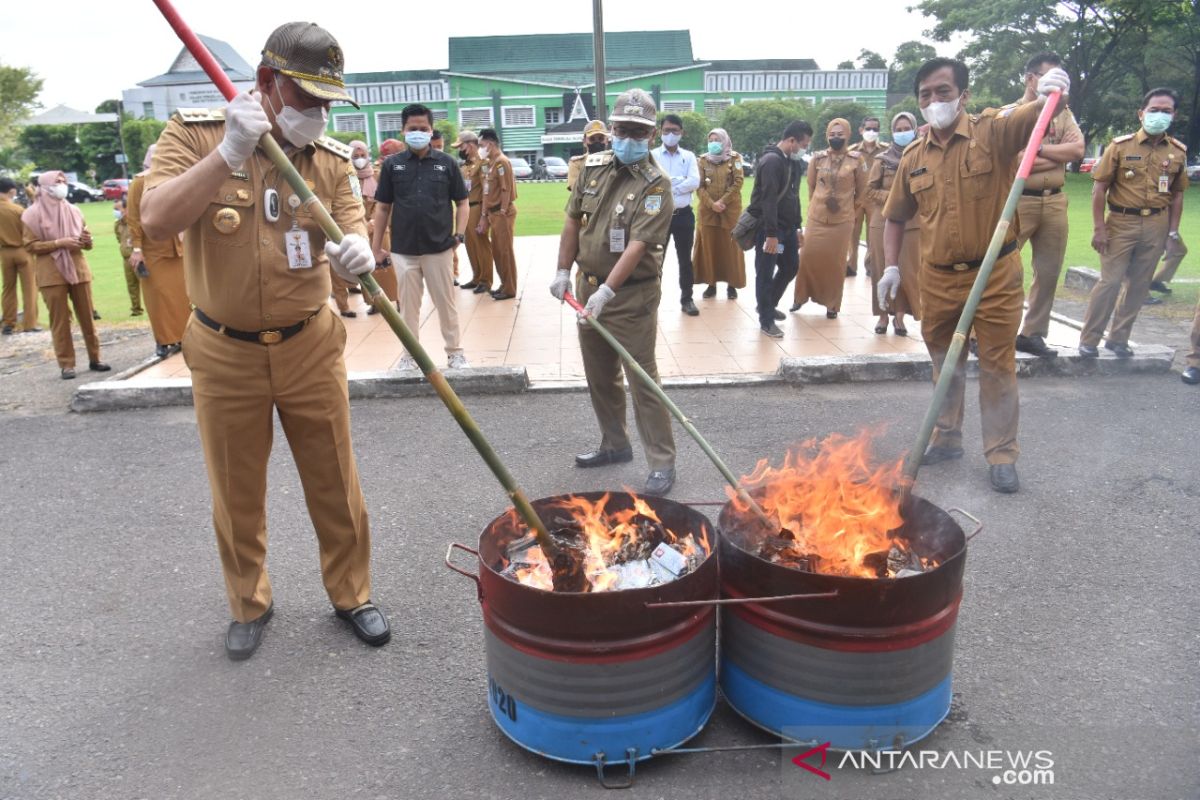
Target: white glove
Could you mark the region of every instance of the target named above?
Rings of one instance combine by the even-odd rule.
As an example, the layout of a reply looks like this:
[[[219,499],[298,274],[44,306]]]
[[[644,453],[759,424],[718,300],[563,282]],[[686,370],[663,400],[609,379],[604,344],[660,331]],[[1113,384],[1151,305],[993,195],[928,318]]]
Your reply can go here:
[[[363,236],[356,234],[346,234],[340,243],[326,241],[324,249],[332,267],[339,276],[352,283],[357,283],[359,276],[372,272],[375,268],[374,255],[369,243]]]
[[[1039,96],[1046,97],[1053,89],[1060,89],[1063,97],[1068,96],[1071,82],[1068,73],[1064,70],[1060,68],[1052,68],[1045,73],[1038,81],[1037,90]]]
[[[556,275],[550,286],[550,293],[557,299],[563,302],[565,293],[570,289],[570,270],[558,269]]]
[[[898,266],[887,266],[877,284],[877,297],[880,308],[890,308],[890,300],[894,300],[901,284],[900,270]]]
[[[604,306],[615,296],[615,292],[606,284],[601,284],[597,291],[591,295],[586,303],[583,311],[578,314],[580,324],[586,324],[586,317],[590,316],[595,318],[599,317]]]
[[[244,164],[252,155],[261,136],[271,130],[272,126],[259,100],[252,94],[244,92],[237,94],[225,109],[225,131],[223,140],[218,146],[218,151],[231,170],[240,170]]]

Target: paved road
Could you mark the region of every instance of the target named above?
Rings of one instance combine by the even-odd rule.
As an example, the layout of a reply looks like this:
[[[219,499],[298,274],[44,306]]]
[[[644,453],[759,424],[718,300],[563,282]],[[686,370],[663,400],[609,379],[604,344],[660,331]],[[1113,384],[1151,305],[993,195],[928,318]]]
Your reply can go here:
[[[603,795],[590,772],[527,755],[500,735],[486,715],[480,615],[470,583],[440,566],[448,541],[473,542],[482,526],[503,508],[503,496],[435,399],[356,403],[353,427],[374,529],[375,598],[390,612],[396,636],[379,651],[360,646],[332,615],[320,587],[315,543],[281,433],[270,477],[271,566],[278,610],[259,653],[245,664],[228,663],[220,648],[227,612],[211,529],[206,483],[190,408],[90,415],[54,414],[0,417],[0,576],[0,798],[570,798]],[[971,547],[955,660],[956,712],[930,742],[940,748],[1012,744],[1011,729],[1105,738],[1127,753],[1104,763],[1103,783],[1114,797],[1200,797],[1195,732],[1200,715],[1200,608],[1195,579],[1200,542],[1200,493],[1194,432],[1200,429],[1200,394],[1170,377],[1022,381],[1022,494],[1004,498],[987,489],[972,385],[966,460],[923,471],[919,492],[941,505],[964,505],[989,526]],[[888,422],[881,449],[901,453],[930,394],[923,384],[678,391],[675,398],[738,471],[799,438]],[[592,473],[574,470],[569,454],[592,442],[594,426],[585,394],[472,399],[469,406],[532,496],[641,483],[642,461]],[[808,796],[799,771],[770,751],[664,757],[643,767],[630,798],[767,798]],[[720,499],[720,480],[695,447],[681,439],[679,499]],[[770,741],[721,706],[701,744],[762,744]],[[862,796],[911,798],[911,771],[872,779]],[[973,792],[925,793],[921,797],[1018,797],[975,779]],[[1075,796],[1060,767],[1059,786],[1027,795],[1053,800]],[[1138,791],[1115,787],[1139,775]],[[1164,753],[1186,748],[1189,761]]]

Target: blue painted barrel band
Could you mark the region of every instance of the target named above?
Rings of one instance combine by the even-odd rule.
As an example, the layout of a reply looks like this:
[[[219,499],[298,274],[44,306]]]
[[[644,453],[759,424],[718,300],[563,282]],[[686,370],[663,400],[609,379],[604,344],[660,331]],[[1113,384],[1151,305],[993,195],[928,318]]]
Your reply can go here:
[[[951,700],[951,676],[947,676],[927,692],[900,703],[871,706],[850,706],[818,702],[784,692],[755,679],[735,664],[722,662],[721,687],[726,700],[735,711],[756,725],[778,735],[806,739],[817,737],[831,742],[834,750],[876,749],[894,743],[898,737],[905,744],[920,740],[932,732],[948,713]],[[796,737],[799,729],[805,735]]]
[[[605,718],[641,714],[672,704],[694,693],[699,686],[715,678],[716,617],[712,617],[707,625],[698,628],[693,636],[673,649],[642,658],[613,662],[573,662],[539,657],[510,645],[485,626],[485,642],[489,675],[517,702],[545,713],[574,718]]]
[[[908,649],[873,652],[856,652],[823,648],[776,636],[735,613],[722,613],[722,666],[732,664],[754,679],[782,693],[820,703],[868,707],[900,703],[925,694],[947,679],[952,670],[954,627],[950,628],[938,638]]]
[[[627,751],[636,750],[635,760],[640,761],[650,757],[653,751],[676,747],[699,733],[709,719],[716,702],[716,679],[711,675],[687,694],[670,703],[639,714],[624,715],[601,719],[547,713],[515,701],[494,678],[490,678],[489,708],[498,727],[519,746],[543,756],[570,763],[592,764],[602,752],[608,764],[628,762]]]

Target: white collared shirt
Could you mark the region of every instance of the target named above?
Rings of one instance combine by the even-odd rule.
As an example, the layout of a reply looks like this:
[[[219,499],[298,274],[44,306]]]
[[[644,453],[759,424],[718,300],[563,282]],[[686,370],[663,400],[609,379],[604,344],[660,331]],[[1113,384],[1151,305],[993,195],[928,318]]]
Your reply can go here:
[[[655,160],[671,180],[675,211],[691,206],[693,192],[697,190],[700,184],[697,160],[693,153],[681,147],[677,147],[675,153],[670,153],[663,144],[651,151]]]

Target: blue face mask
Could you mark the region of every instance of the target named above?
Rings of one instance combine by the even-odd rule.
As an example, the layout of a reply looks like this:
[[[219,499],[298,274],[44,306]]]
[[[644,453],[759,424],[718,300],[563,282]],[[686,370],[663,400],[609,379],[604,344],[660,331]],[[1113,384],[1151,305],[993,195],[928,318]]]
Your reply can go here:
[[[907,147],[915,138],[915,131],[909,130],[905,131],[894,132],[892,136],[893,142],[900,147]]]
[[[407,146],[414,150],[418,151],[423,150],[428,147],[432,136],[431,132],[414,130],[412,131],[406,131],[404,135]]]
[[[723,144],[718,141],[712,141],[707,144],[708,153],[712,155],[720,155],[723,151]]]
[[[649,152],[649,139],[639,140],[620,137],[614,137],[612,141],[612,149],[617,159],[624,164],[631,164],[645,159]]]
[[[1143,114],[1142,125],[1147,134],[1154,135],[1159,135],[1166,132],[1170,126],[1174,116],[1168,112],[1150,111]]]

